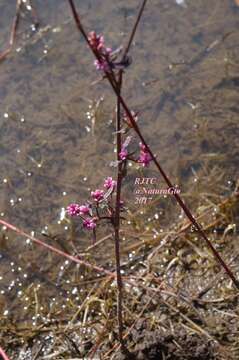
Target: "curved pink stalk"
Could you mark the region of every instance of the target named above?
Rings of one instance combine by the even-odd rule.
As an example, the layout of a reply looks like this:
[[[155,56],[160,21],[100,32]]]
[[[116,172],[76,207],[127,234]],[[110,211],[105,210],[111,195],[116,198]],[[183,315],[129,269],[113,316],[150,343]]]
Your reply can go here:
[[[41,240],[34,237],[29,234],[28,234],[15,226],[5,221],[0,219],[0,224],[1,224],[12,230],[17,233],[28,238],[33,242],[41,246],[46,248],[51,251],[76,263],[84,266],[90,269],[92,269],[98,272],[103,273],[111,277],[115,277],[115,273],[110,272],[110,271],[98,266],[92,264],[67,253],[53,246],[46,243]]]
[[[9,358],[1,347],[0,348],[0,354],[2,358],[2,360],[11,360]]]

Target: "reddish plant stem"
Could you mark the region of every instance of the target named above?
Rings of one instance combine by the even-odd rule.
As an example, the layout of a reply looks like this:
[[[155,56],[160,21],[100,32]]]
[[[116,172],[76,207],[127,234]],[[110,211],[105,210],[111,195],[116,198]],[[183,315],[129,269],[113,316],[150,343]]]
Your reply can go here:
[[[121,135],[121,105],[119,99],[117,95],[116,116],[116,123],[117,145],[117,177],[116,198],[114,220],[114,229],[115,251],[116,270],[117,280],[117,287],[118,291],[117,296],[117,315],[118,323],[119,341],[122,349],[126,351],[125,347],[123,335],[123,313],[122,309],[123,295],[123,283],[121,274],[120,269],[120,238],[119,234],[120,228],[120,210],[121,190],[123,177],[123,173],[122,162],[120,158],[121,146],[122,142]],[[127,55],[133,40],[145,6],[147,1],[148,0],[144,0],[140,8],[139,12],[132,30],[126,47],[123,53],[121,61],[123,61]],[[118,74],[118,82],[117,80],[119,94],[121,92],[122,85],[123,79],[123,70],[120,70]]]
[[[0,348],[0,355],[2,358],[2,360],[11,360],[9,358],[1,347]]]
[[[92,270],[92,269],[96,271],[104,274],[114,278],[115,277],[115,273],[113,273],[101,267],[91,264],[88,262],[80,259],[61,250],[53,246],[46,243],[41,240],[34,237],[29,234],[28,234],[15,226],[5,221],[0,219],[0,224],[1,224],[12,230],[17,233],[28,238],[33,242],[53,252],[70,260],[76,263],[84,266]]]
[[[123,53],[122,60],[121,60],[122,62],[128,53],[132,43],[138,26],[140,21],[145,7],[147,2],[147,0],[143,0],[143,1],[138,14],[134,25],[132,30],[127,44]]]
[[[151,156],[154,163],[169,187],[173,187],[173,185],[168,177],[160,165],[156,158],[156,157],[147,144],[136,122],[129,109],[117,88],[117,84],[113,71],[109,72],[105,71],[105,75],[112,87],[122,107],[126,113],[131,122],[133,128],[139,137],[141,141],[144,145],[146,149]],[[224,269],[227,274],[231,279],[236,288],[239,289],[239,283],[230,269],[226,264],[218,252],[207,237],[204,231],[194,217],[189,209],[178,194],[173,194],[176,200],[183,210],[185,214],[205,241],[208,246],[212,252],[214,256],[219,263]],[[73,0],[67,0],[69,1],[76,24],[96,58],[96,59],[100,61],[100,56],[98,52],[90,45],[88,38],[84,29],[82,25],[78,14],[75,7]]]
[[[16,10],[14,19],[12,24],[9,42],[7,49],[0,53],[0,61],[4,60],[12,50],[16,37],[17,30],[19,23],[20,19],[20,15],[22,4],[23,6],[23,1],[21,0],[17,0],[16,3]],[[39,25],[39,21],[38,20],[36,11],[30,1],[30,3],[32,16],[36,29]]]
[[[17,0],[16,5],[16,11],[14,19],[12,24],[8,48],[1,53],[0,56],[0,61],[4,60],[11,51],[13,47],[15,41],[17,28],[19,23],[20,15],[21,8],[22,2],[21,0]]]
[[[117,176],[116,199],[115,205],[114,224],[114,229],[115,251],[116,270],[117,280],[117,291],[118,289],[117,298],[117,312],[118,326],[119,340],[122,347],[124,347],[123,338],[123,316],[122,312],[123,286],[122,278],[120,270],[120,238],[119,234],[120,226],[120,211],[121,189],[123,176],[122,171],[122,163],[119,155],[121,151],[121,124],[120,103],[117,97],[116,120],[117,147],[117,159],[118,163],[117,168]],[[122,81],[122,74],[120,71],[118,79],[118,86],[119,92],[121,91]]]

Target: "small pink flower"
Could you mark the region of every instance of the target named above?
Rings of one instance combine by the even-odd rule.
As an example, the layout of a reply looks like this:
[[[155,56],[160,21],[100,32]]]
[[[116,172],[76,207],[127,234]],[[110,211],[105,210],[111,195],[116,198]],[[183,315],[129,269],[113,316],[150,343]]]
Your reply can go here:
[[[143,151],[140,155],[138,162],[142,164],[145,167],[149,166],[149,164],[152,159],[149,153],[148,152],[144,152],[143,154]]]
[[[81,205],[79,209],[80,213],[80,215],[88,215],[90,213],[90,209],[89,206],[85,205]]]
[[[146,146],[140,142],[139,144],[140,146],[140,150],[143,152],[147,152]]]
[[[102,190],[97,189],[97,190],[91,192],[91,195],[94,200],[98,202],[99,201],[103,199],[104,195],[104,191]]]
[[[92,48],[98,55],[98,59],[94,61],[94,64],[97,70],[105,71],[109,72],[111,69],[110,64],[109,66],[111,55],[112,57],[112,50],[110,47],[106,47],[104,43],[104,38],[102,35],[98,35],[93,31],[89,33],[88,37],[89,43]]]
[[[128,152],[126,148],[122,148],[121,152],[119,154],[119,158],[122,160],[126,160],[127,156],[128,156]]]
[[[104,186],[106,189],[115,188],[116,185],[116,181],[111,178],[113,177],[107,177],[104,182]]]
[[[83,227],[89,230],[93,230],[96,226],[95,220],[90,218],[88,218],[84,220],[83,223]]]
[[[150,162],[152,159],[152,158],[148,151],[147,150],[145,145],[141,143],[140,144],[140,155],[138,161],[140,163],[145,167],[149,166]]]
[[[102,35],[98,35],[94,32],[96,31],[91,31],[88,36],[88,39],[90,44],[94,50],[98,50],[99,52],[103,47],[104,49],[104,37]]]
[[[108,47],[106,48],[104,48],[104,54],[110,56],[111,56],[112,52],[112,48]]]
[[[80,214],[80,205],[75,203],[70,204],[67,208],[66,211],[69,216],[79,216]]]
[[[106,60],[102,59],[99,61],[100,60],[96,60],[95,59],[94,64],[97,70],[105,71],[109,71],[110,70],[110,66],[108,64]]]

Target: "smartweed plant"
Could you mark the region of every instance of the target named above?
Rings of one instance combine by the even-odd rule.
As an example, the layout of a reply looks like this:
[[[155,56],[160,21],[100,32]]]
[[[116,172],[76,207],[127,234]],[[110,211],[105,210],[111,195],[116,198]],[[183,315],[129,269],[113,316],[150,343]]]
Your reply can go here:
[[[142,17],[147,1],[143,0],[127,43],[120,59],[117,58],[119,54],[118,49],[114,50],[105,43],[104,36],[93,31],[86,32],[76,8],[73,0],[68,0],[74,20],[79,31],[85,40],[95,59],[94,64],[95,68],[102,73],[102,77],[108,81],[116,97],[116,116],[115,129],[117,141],[117,155],[113,162],[117,168],[117,178],[108,177],[102,181],[102,187],[98,188],[91,192],[90,198],[81,203],[71,203],[67,208],[67,215],[77,217],[81,221],[84,228],[92,233],[93,239],[96,242],[97,232],[97,227],[101,222],[105,222],[111,225],[114,233],[115,253],[116,270],[115,274],[100,267],[92,265],[80,259],[55,248],[42,242],[42,241],[30,236],[12,225],[0,220],[1,223],[16,232],[24,236],[31,238],[33,242],[46,248],[77,263],[107,274],[111,277],[115,277],[117,282],[117,305],[118,335],[122,350],[126,350],[124,340],[123,301],[123,280],[121,274],[120,237],[120,230],[121,220],[124,219],[125,206],[122,197],[122,182],[127,172],[127,165],[129,160],[137,163],[144,167],[147,167],[154,164],[169,188],[174,187],[169,177],[163,169],[157,157],[144,137],[138,123],[138,118],[137,109],[131,110],[121,94],[127,67],[131,65],[131,57],[128,55],[139,23]],[[208,238],[204,230],[195,218],[179,194],[176,191],[173,195],[194,228],[202,237],[218,262],[232,281],[236,288],[239,289],[239,283],[230,269]],[[30,0],[27,1],[17,0],[16,5],[16,14],[12,26],[9,44],[6,50],[0,54],[0,60],[5,59],[12,49],[15,40],[21,8],[26,5],[28,10],[31,11],[36,28],[38,23],[35,11],[31,4]],[[133,151],[131,147],[136,140],[137,137],[137,149]],[[5,354],[0,349],[1,354],[4,359]],[[136,134],[135,139],[132,133]]]
[[[101,71],[103,75],[108,81],[112,88],[116,96],[117,102],[116,123],[117,145],[117,180],[115,181],[111,178],[106,179],[104,185],[107,192],[98,189],[91,193],[92,200],[86,204],[73,204],[69,205],[68,210],[69,215],[76,215],[82,217],[84,227],[93,231],[95,238],[95,230],[98,222],[106,219],[110,220],[114,230],[115,254],[118,294],[118,308],[117,312],[118,320],[118,330],[119,340],[124,350],[123,332],[122,299],[123,284],[120,269],[120,240],[119,233],[122,207],[121,194],[122,179],[123,179],[128,160],[136,161],[144,166],[148,166],[152,161],[165,181],[168,187],[172,189],[173,185],[170,179],[161,166],[156,156],[143,135],[137,122],[137,117],[127,104],[121,93],[123,82],[124,69],[130,64],[130,59],[128,53],[146,4],[148,0],[144,0],[142,4],[123,54],[121,60],[116,62],[114,56],[114,51],[105,45],[103,35],[96,34],[94,31],[87,33],[81,21],[73,0],[68,0],[77,28],[87,43],[95,58],[94,64],[97,70]],[[202,237],[212,252],[216,259],[223,268],[232,281],[238,290],[239,288],[239,283],[230,269],[208,238],[204,230],[194,217],[189,209],[178,193],[173,193],[174,197],[195,229]],[[140,153],[138,159],[131,154],[129,148],[131,137],[128,135],[129,131],[134,131],[139,139],[139,149]],[[127,137],[123,140],[122,123],[127,124]],[[108,216],[102,216],[98,211],[106,206]],[[111,196],[115,191],[115,204],[113,208]]]

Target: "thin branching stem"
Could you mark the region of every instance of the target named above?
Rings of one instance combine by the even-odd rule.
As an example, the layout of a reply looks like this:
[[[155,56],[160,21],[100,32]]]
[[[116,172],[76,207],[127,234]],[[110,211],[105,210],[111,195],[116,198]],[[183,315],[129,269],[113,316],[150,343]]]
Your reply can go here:
[[[121,274],[120,269],[120,263],[121,259],[120,252],[120,238],[119,234],[120,228],[120,218],[121,196],[121,190],[123,177],[123,173],[122,162],[120,161],[121,143],[122,145],[121,132],[121,106],[119,98],[117,96],[116,115],[116,123],[117,145],[117,177],[116,198],[114,220],[114,229],[115,251],[116,270],[117,280],[117,313],[118,327],[119,339],[122,349],[126,351],[123,339],[123,313],[122,309],[123,297],[123,283]],[[126,46],[122,56],[122,61],[125,59],[132,43],[134,36],[145,6],[147,1],[148,0],[144,0],[140,9]],[[118,74],[117,85],[119,93],[121,93],[122,84],[123,78],[123,70],[120,70]]]
[[[117,287],[118,291],[117,296],[117,315],[118,325],[119,341],[124,351],[125,349],[123,334],[123,313],[122,309],[123,295],[123,283],[120,268],[120,238],[119,234],[120,228],[120,218],[121,196],[121,189],[122,185],[123,175],[122,161],[120,161],[121,143],[122,145],[121,132],[121,104],[118,96],[117,95],[116,114],[116,123],[117,145],[117,176],[116,199],[115,207],[114,226],[115,254],[116,267],[117,283]],[[122,61],[125,59],[133,41],[136,31],[144,10],[147,0],[144,0],[141,6],[137,17],[129,38],[129,39],[122,56]],[[119,93],[121,93],[122,84],[123,80],[123,70],[120,70],[118,74],[117,84]]]
[[[143,1],[138,14],[134,25],[132,30],[127,44],[123,52],[122,60],[126,57],[129,51],[133,41],[136,31],[142,16],[144,10],[147,2],[147,0],[143,0]]]
[[[123,285],[121,273],[120,268],[120,238],[119,234],[120,226],[120,213],[121,189],[123,176],[122,169],[122,162],[120,161],[121,143],[121,121],[120,106],[120,102],[117,97],[116,114],[116,122],[117,144],[117,174],[116,197],[115,209],[114,224],[114,229],[115,251],[116,270],[117,280],[117,287],[118,291],[117,298],[117,314],[118,324],[119,340],[122,347],[123,345],[123,317],[122,313]],[[122,80],[122,72],[120,72],[118,79],[118,88],[121,92]]]

